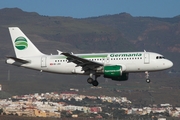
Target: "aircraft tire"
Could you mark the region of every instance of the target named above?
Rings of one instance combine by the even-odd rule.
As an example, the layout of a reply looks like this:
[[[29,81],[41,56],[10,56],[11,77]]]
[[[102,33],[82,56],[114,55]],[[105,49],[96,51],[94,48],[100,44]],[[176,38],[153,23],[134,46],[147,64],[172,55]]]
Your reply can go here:
[[[99,84],[97,80],[94,80],[92,83],[93,86],[98,86],[98,84]]]
[[[89,84],[92,84],[94,80],[92,78],[88,78],[87,81]]]
[[[150,79],[146,79],[146,82],[149,83],[151,82]]]

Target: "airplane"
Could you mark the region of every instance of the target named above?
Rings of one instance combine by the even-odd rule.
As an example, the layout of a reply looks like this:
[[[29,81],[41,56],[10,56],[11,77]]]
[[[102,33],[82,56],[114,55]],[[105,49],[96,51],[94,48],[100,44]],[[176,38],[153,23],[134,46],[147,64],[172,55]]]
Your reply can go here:
[[[146,82],[150,84],[149,72],[159,71],[168,69],[172,67],[173,63],[169,60],[164,58],[164,56],[160,54],[152,52],[146,52],[145,50],[142,52],[128,52],[102,53],[80,54],[75,54],[61,51],[57,50],[58,54],[56,55],[47,55],[40,52],[37,48],[23,32],[17,27],[9,27],[9,30],[12,41],[13,46],[15,53],[16,57],[7,57],[6,63],[17,66],[31,69],[38,70],[42,72],[46,72],[62,74],[72,74],[87,75],[89,76],[87,80],[88,83],[98,87],[99,83],[96,79],[102,75],[106,78],[111,79],[117,81],[124,81],[128,80],[129,73],[145,72],[146,76]]]

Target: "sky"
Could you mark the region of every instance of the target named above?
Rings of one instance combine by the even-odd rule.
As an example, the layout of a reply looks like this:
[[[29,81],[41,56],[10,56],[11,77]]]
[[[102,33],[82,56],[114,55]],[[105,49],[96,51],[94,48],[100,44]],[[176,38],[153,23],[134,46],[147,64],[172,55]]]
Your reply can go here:
[[[0,9],[7,8],[14,8],[16,7],[28,12],[36,12],[41,15],[54,16],[61,16],[77,18],[98,17],[96,16],[109,15],[118,14],[124,12],[131,14],[133,16],[146,16],[153,17],[170,18],[175,16],[180,15],[180,0],[1,0],[0,3]]]

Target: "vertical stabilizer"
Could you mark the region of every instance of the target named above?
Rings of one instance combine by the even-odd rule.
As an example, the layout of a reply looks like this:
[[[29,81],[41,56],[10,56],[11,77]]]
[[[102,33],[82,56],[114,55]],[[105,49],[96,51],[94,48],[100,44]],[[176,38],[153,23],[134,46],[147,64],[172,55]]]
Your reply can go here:
[[[22,31],[17,27],[9,27],[9,30],[13,45],[15,52],[17,58],[26,57],[36,56],[43,55],[35,46]]]

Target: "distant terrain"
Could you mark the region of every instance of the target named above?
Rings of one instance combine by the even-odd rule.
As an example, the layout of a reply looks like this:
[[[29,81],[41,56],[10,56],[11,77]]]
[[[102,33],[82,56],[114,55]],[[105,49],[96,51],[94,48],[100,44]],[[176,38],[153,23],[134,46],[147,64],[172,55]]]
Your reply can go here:
[[[167,58],[172,60],[175,64],[172,69],[179,72],[180,70],[179,66],[180,50],[180,16],[176,16],[172,18],[141,17],[134,17],[127,13],[123,13],[112,15],[107,15],[96,17],[87,18],[81,19],[77,19],[69,17],[63,17],[59,16],[55,17],[45,16],[40,15],[34,12],[25,12],[20,9],[16,8],[6,8],[0,10],[0,44],[0,60],[4,59],[6,55],[14,55],[9,34],[8,29],[9,26],[16,26],[20,27],[23,31],[35,44],[42,52],[49,54],[57,54],[56,50],[66,51],[71,52],[77,53],[88,52],[106,52],[129,51],[143,51],[143,50],[161,53]]]
[[[53,17],[40,15],[34,12],[26,12],[16,8],[6,8],[0,10],[0,74],[0,82],[3,86],[3,92],[1,92],[0,97],[3,98],[18,94],[25,94],[39,92],[60,91],[64,91],[72,87],[81,89],[82,90],[91,91],[90,86],[86,81],[87,76],[74,76],[60,75],[40,72],[16,67],[5,64],[5,60],[7,56],[14,56],[14,53],[8,29],[9,26],[15,26],[20,27],[23,31],[41,51],[47,54],[57,54],[57,50],[68,52],[79,53],[101,52],[142,51],[146,50],[163,54],[167,58],[173,61],[174,65],[170,70],[154,73],[150,73],[150,77],[152,80],[152,84],[146,84],[145,81],[144,74],[131,74],[129,80],[124,82],[117,82],[109,80],[106,82],[107,80],[101,77],[99,80],[100,84],[105,88],[99,94],[123,95],[134,100],[138,105],[138,101],[155,102],[153,103],[167,102],[171,102],[174,104],[180,105],[179,89],[180,63],[180,16],[176,16],[172,18],[141,17],[134,17],[127,13],[123,13],[112,15],[107,15],[95,17],[80,19],[59,16]],[[92,92],[86,92],[83,94],[97,94],[96,90]],[[123,91],[119,93],[113,91],[119,90]],[[165,99],[169,95],[167,99]]]

